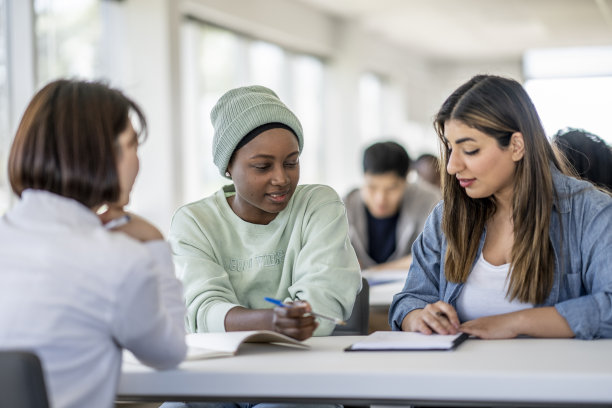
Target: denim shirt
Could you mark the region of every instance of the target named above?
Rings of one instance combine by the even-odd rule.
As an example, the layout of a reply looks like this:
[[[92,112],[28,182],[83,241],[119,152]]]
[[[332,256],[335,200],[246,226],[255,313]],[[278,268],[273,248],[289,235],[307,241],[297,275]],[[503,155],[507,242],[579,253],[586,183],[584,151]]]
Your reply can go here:
[[[612,196],[594,188],[590,183],[572,178],[552,169],[553,182],[557,197],[553,205],[549,234],[555,256],[554,283],[545,302],[535,307],[554,306],[560,315],[564,317],[578,339],[612,338]],[[447,242],[441,228],[443,202],[439,202],[429,217],[423,231],[412,247],[413,261],[403,290],[394,296],[389,313],[389,322],[393,330],[401,330],[401,324],[405,316],[413,310],[423,308],[428,304],[441,300],[455,306],[464,283],[448,282],[445,277],[444,264]],[[485,239],[486,230],[480,238],[480,242],[475,262],[480,257]]]

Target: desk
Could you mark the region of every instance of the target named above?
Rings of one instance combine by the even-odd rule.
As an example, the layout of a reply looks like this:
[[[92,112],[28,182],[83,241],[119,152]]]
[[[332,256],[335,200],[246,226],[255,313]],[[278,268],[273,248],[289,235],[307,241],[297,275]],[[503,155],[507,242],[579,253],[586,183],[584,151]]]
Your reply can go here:
[[[304,350],[272,345],[245,344],[239,354],[233,357],[186,362],[179,369],[159,372],[137,365],[125,363],[118,389],[119,399],[144,401],[179,400],[292,401],[304,401],[369,404],[451,403],[476,405],[486,403],[507,404],[592,405],[612,405],[612,340],[587,341],[558,339],[467,340],[456,351],[404,352],[342,352],[345,348],[361,337],[320,337],[307,340],[312,349]]]
[[[370,290],[369,294],[370,302],[370,306],[382,306],[388,308],[391,303],[393,296],[403,289],[408,271],[406,270],[387,270],[379,271],[367,270],[362,272],[362,276],[367,279],[370,284]]]
[[[399,293],[403,289],[408,271],[409,270],[386,270],[380,271],[366,270],[361,273],[367,279],[370,284],[369,295],[370,312],[369,327],[369,332],[384,330],[390,330],[388,320],[389,308],[395,294]]]

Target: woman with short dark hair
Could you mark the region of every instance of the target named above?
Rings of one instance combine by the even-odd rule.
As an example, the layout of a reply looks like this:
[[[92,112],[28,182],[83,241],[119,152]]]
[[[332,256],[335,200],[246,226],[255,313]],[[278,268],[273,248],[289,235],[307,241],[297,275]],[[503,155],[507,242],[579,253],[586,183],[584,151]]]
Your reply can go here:
[[[569,163],[576,172],[578,176],[585,180],[589,181],[598,186],[612,192],[612,149],[603,139],[596,135],[581,129],[566,128],[558,131],[552,139],[557,148],[562,152]]]
[[[113,403],[121,367],[121,348],[129,349],[144,363],[156,368],[170,368],[182,361],[186,353],[182,288],[174,273],[169,246],[155,227],[143,219],[124,210],[139,168],[137,149],[146,127],[145,119],[139,107],[119,91],[100,83],[68,80],[58,80],[47,85],[36,94],[26,109],[16,134],[9,158],[9,177],[13,190],[20,199],[0,220],[0,347],[4,349],[30,349],[37,353],[42,362],[52,407],[110,407]]]

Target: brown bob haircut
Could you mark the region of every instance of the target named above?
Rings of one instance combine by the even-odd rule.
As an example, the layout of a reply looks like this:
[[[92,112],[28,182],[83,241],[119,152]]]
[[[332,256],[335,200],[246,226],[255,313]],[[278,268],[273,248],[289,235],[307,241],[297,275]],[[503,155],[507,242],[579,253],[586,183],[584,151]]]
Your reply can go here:
[[[9,155],[8,168],[9,178],[13,190],[20,198],[22,192],[27,189],[45,190],[66,197],[74,199],[90,208],[118,200],[120,193],[117,163],[119,153],[118,136],[127,128],[132,111],[140,122],[137,130],[141,136],[146,135],[146,120],[139,106],[121,92],[102,83],[73,80],[58,80],[48,84],[35,95],[26,109],[19,126]]]

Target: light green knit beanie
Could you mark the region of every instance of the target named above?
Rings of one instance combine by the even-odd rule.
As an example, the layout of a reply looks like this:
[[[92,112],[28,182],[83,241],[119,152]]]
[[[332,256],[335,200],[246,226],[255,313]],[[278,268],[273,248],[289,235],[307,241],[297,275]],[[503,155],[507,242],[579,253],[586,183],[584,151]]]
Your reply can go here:
[[[227,92],[221,97],[213,108],[210,115],[212,124],[214,128],[213,149],[213,160],[223,178],[227,177],[226,172],[229,161],[238,143],[250,132],[260,126],[271,123],[281,123],[291,128],[297,137],[300,153],[303,147],[303,133],[301,125],[297,117],[289,110],[272,90],[262,86],[255,85],[233,89]]]

